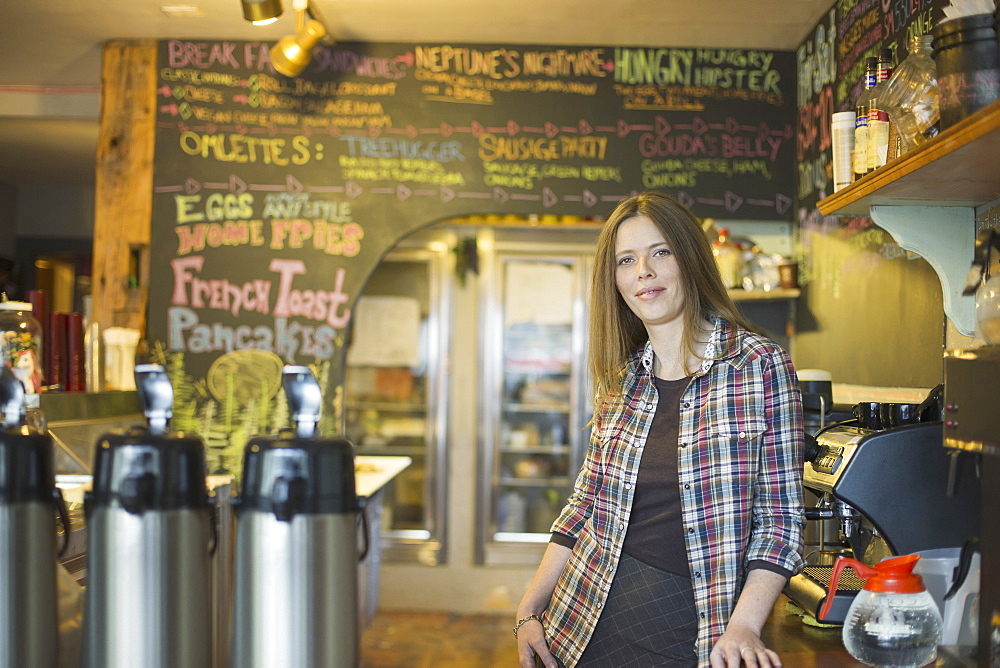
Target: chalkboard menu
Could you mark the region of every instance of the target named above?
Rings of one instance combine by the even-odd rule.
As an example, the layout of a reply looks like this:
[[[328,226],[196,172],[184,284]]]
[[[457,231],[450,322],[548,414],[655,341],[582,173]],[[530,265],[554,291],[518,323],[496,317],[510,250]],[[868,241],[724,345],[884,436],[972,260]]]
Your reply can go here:
[[[736,49],[405,44],[341,44],[317,48],[307,69],[296,79],[275,74],[265,42],[173,41],[160,42],[153,208],[149,332],[156,354],[171,366],[171,378],[193,404],[191,416],[204,432],[207,409],[229,434],[249,405],[259,414],[254,429],[278,420],[269,404],[278,390],[270,375],[282,363],[312,364],[325,379],[336,413],[343,351],[353,305],[376,263],[397,240],[420,227],[448,218],[486,213],[606,216],[622,198],[646,188],[672,193],[701,217],[776,220],[792,217],[794,160],[794,53]]]

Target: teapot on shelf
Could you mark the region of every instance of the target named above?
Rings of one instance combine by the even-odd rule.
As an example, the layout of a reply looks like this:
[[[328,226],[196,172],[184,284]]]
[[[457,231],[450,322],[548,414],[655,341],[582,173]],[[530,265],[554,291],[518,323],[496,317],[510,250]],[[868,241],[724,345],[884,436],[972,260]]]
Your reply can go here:
[[[818,618],[822,622],[831,607],[842,571],[846,567],[852,567],[865,584],[850,606],[843,627],[842,635],[844,646],[853,657],[866,665],[905,668],[923,666],[935,660],[938,646],[942,636],[942,619],[936,603],[925,587],[921,577],[913,572],[920,555],[905,555],[884,560],[871,567],[851,558],[841,557],[835,562],[831,577],[830,590]]]

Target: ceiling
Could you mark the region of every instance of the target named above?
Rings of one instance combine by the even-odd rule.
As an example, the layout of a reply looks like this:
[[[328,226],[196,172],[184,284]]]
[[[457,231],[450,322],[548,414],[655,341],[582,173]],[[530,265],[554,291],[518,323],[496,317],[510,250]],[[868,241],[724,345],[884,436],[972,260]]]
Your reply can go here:
[[[98,132],[99,87],[102,44],[108,40],[155,38],[239,39],[273,41],[295,30],[292,0],[284,0],[285,13],[273,26],[255,27],[243,20],[239,0],[16,0],[4,3],[0,45],[0,88],[0,183],[92,185]],[[795,50],[831,5],[833,0],[570,0],[503,0],[494,3],[471,0],[311,0],[333,36],[340,41],[663,46],[739,48]],[[193,15],[169,16],[164,7],[193,8]]]

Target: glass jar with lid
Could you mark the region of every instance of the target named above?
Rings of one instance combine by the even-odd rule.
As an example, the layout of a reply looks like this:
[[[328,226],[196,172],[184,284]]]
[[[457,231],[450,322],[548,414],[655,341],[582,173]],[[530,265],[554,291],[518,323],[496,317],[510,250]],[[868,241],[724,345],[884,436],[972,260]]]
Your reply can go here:
[[[32,304],[25,302],[0,300],[0,361],[10,367],[23,386],[26,394],[35,394],[41,391],[43,375],[42,359],[42,329],[40,323],[32,316]]]

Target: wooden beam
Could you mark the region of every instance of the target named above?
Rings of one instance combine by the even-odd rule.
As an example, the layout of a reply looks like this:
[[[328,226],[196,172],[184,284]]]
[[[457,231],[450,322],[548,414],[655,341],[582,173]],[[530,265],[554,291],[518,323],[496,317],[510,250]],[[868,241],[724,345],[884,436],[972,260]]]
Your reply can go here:
[[[104,48],[102,68],[100,130],[97,152],[93,265],[93,316],[102,327],[130,327],[145,332],[149,272],[148,265],[151,217],[155,123],[157,42],[153,40],[107,42]]]

